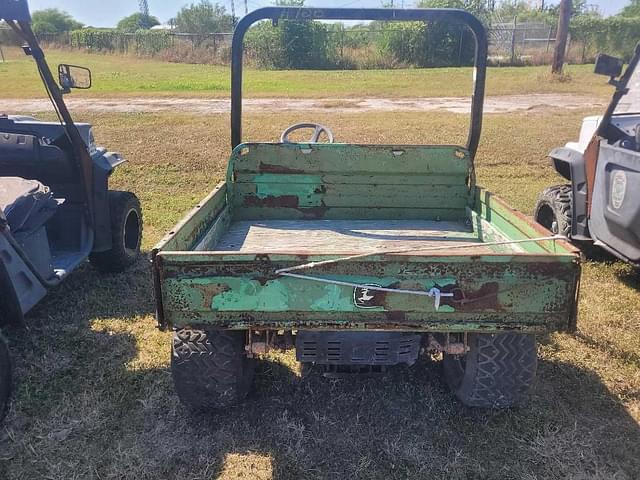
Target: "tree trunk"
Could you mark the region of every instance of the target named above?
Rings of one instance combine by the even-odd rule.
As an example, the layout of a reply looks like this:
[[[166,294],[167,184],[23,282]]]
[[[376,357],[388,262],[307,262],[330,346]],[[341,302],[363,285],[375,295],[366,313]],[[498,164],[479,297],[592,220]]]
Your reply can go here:
[[[559,18],[552,67],[552,73],[557,74],[562,73],[563,66],[565,58],[565,54],[567,43],[569,24],[572,8],[572,0],[561,0],[559,11]]]

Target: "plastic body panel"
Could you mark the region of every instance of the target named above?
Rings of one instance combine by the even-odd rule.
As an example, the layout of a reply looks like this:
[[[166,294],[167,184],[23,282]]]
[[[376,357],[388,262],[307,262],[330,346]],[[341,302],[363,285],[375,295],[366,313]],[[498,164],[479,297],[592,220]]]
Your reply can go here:
[[[613,253],[625,260],[635,264],[640,264],[640,153],[608,145],[601,143],[597,167],[590,226],[592,237]]]
[[[12,283],[0,286],[0,293],[10,288],[13,289],[17,298],[22,314],[25,314],[32,308],[45,296],[47,291],[45,287],[23,260],[7,238],[8,232],[0,227],[0,257],[8,274],[9,280]]]
[[[590,240],[588,221],[588,190],[584,157],[582,153],[576,150],[567,147],[554,149],[550,154],[555,170],[566,179],[571,182],[572,190],[572,212],[571,237],[577,240]]]

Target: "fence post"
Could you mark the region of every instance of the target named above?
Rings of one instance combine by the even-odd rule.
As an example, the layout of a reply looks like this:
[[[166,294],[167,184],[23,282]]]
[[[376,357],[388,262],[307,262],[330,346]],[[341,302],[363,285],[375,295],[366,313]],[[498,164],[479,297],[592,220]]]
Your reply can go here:
[[[462,66],[462,58],[463,48],[464,30],[465,26],[461,26],[459,41],[458,62],[458,67]]]
[[[511,48],[510,46],[511,52],[511,64],[514,65],[515,63],[515,59],[516,55],[515,46],[516,42],[515,41],[515,37],[517,25],[517,16],[514,16],[514,23],[512,31],[511,42]]]

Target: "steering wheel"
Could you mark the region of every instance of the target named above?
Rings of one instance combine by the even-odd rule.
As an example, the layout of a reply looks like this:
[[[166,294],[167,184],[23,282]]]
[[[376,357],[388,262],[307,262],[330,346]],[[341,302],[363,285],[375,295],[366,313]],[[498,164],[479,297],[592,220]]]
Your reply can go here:
[[[320,124],[314,123],[299,123],[292,125],[283,131],[280,138],[280,143],[296,143],[289,140],[289,135],[293,132],[302,129],[314,129],[314,133],[308,143],[317,143],[322,133],[326,134],[328,138],[328,143],[334,143],[334,138],[333,134],[329,128]]]

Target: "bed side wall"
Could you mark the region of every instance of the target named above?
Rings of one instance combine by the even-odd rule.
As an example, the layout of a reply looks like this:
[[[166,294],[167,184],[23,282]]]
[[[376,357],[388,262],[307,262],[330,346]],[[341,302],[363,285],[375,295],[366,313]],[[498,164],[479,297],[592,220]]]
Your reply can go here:
[[[211,235],[212,227],[223,216],[228,220],[230,216],[230,210],[227,204],[227,182],[221,182],[177,224],[173,227],[169,233],[154,247],[153,252],[164,251],[187,251],[196,249],[198,245],[203,243],[203,240],[206,235]]]
[[[485,221],[490,224],[491,229],[496,230],[503,237],[510,240],[519,240],[540,238],[553,236],[553,233],[538,224],[531,218],[512,208],[501,198],[482,188],[475,188],[473,213],[473,222]],[[579,258],[579,251],[572,245],[566,241],[553,239],[533,242],[518,243],[517,245],[524,253],[545,254],[572,254]],[[475,226],[480,231],[484,230],[481,226]],[[489,242],[494,239],[484,239]]]

